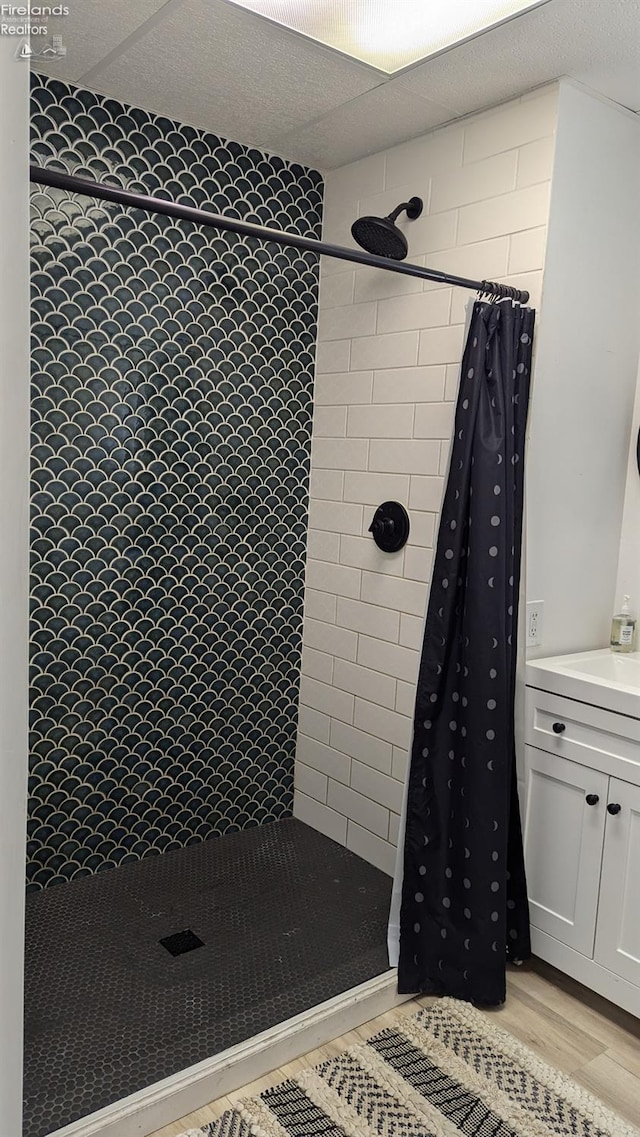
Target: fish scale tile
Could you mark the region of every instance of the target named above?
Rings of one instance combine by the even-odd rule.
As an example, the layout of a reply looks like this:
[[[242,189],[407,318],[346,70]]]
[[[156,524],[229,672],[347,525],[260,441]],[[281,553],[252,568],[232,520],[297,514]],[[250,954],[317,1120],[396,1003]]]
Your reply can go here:
[[[318,281],[317,256],[52,189],[32,188],[32,339],[31,726],[28,887],[33,890],[291,814],[300,655]],[[323,187],[320,173],[49,78],[32,75],[32,162],[194,206],[319,238]]]

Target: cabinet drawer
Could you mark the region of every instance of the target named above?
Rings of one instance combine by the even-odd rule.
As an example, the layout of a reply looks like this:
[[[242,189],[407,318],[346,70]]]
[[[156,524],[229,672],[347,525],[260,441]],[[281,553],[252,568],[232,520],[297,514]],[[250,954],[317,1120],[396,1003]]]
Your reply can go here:
[[[565,757],[631,782],[640,781],[640,720],[636,719],[533,688],[528,686],[526,693],[526,742],[538,748]]]

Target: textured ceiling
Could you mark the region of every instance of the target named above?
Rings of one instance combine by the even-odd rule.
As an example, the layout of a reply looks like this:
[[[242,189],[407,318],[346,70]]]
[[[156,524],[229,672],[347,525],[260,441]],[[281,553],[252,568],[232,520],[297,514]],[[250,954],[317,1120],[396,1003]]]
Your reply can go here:
[[[566,74],[633,110],[640,113],[640,0],[555,0],[446,53],[390,79],[371,69],[220,0],[84,0],[74,3],[68,17],[50,21],[50,32],[62,35],[68,54],[41,67],[45,71],[115,98],[323,169],[330,169],[425,132],[442,123],[507,99]],[[394,0],[400,16],[403,0]]]

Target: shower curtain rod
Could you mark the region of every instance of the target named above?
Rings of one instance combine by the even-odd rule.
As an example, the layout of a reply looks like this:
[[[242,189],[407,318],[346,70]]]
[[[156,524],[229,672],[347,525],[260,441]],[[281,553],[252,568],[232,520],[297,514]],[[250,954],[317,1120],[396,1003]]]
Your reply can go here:
[[[30,165],[30,180],[37,184],[60,189],[175,218],[284,246],[296,248],[334,258],[445,284],[461,287],[500,299],[509,299],[525,304],[529,301],[529,292],[504,284],[487,281],[479,281],[441,272],[418,265],[391,260],[362,251],[327,243],[293,233],[285,232],[169,201],[128,191],[115,186],[96,182],[53,169]]]

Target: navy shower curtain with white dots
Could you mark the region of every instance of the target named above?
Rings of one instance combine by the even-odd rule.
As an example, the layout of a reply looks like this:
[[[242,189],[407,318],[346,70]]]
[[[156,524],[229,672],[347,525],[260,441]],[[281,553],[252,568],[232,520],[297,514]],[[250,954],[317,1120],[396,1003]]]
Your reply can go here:
[[[522,526],[525,429],[528,405],[534,312],[509,303],[477,303],[474,308],[463,361],[450,464],[433,571],[418,684],[407,804],[400,931],[399,992],[444,994],[493,1006],[505,1001],[505,961],[526,959],[530,953],[528,909],[515,768],[514,709],[518,603]]]

